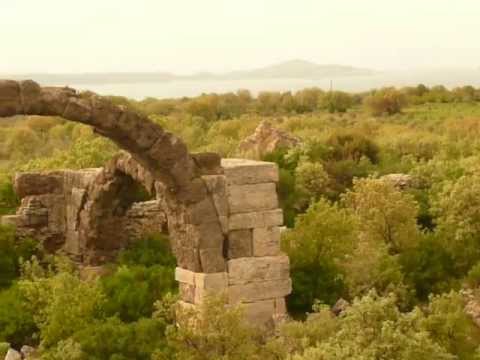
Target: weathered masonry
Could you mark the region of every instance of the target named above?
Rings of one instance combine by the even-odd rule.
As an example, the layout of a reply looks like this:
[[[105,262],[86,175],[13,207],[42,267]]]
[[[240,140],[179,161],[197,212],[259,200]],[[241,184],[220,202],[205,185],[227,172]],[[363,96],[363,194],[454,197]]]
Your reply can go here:
[[[86,265],[102,264],[131,237],[143,230],[163,230],[169,232],[177,262],[176,277],[180,284],[182,303],[195,305],[201,303],[207,294],[225,292],[230,304],[243,303],[248,317],[257,324],[266,324],[286,315],[284,298],[291,290],[288,258],[280,252],[280,233],[283,217],[278,205],[276,189],[278,170],[274,164],[236,159],[221,159],[213,153],[190,154],[183,142],[143,116],[92,93],[80,93],[68,88],[42,88],[33,81],[0,81],[0,117],[28,114],[58,116],[92,126],[97,133],[109,138],[128,153],[117,157],[101,169],[18,174],[16,180],[17,191],[23,201],[17,215],[4,218],[4,222],[14,223],[20,231],[34,234],[53,250],[62,248],[74,258]],[[137,202],[128,196],[134,183],[139,183],[154,197],[147,202]]]

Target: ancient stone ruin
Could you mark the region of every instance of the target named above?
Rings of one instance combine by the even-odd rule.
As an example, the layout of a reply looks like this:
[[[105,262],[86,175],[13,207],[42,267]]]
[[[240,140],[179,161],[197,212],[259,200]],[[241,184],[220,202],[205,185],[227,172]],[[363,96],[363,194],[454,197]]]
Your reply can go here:
[[[156,231],[168,232],[177,261],[176,278],[179,282],[182,305],[193,306],[200,304],[208,293],[226,293],[229,304],[243,303],[247,317],[257,324],[268,324],[284,317],[286,313],[284,297],[291,292],[288,257],[280,252],[280,228],[283,218],[277,196],[278,169],[275,164],[237,159],[222,159],[212,153],[190,154],[183,142],[147,118],[92,93],[80,93],[68,88],[42,88],[33,81],[0,81],[0,117],[19,115],[43,115],[58,116],[92,126],[96,132],[110,139],[129,154],[120,155],[100,169],[17,174],[14,184],[22,202],[16,215],[5,217],[1,221],[16,225],[20,234],[33,235],[45,243],[45,247],[53,251],[62,249],[82,265],[100,265],[111,258],[114,253],[143,232]],[[152,200],[140,201],[132,195],[140,184],[150,196]]]
[[[256,157],[256,158],[260,158],[264,155],[282,149],[288,149],[297,146],[301,143],[300,139],[282,130],[276,128],[269,122],[264,120],[258,125],[253,134],[243,139],[239,146],[239,150]]]

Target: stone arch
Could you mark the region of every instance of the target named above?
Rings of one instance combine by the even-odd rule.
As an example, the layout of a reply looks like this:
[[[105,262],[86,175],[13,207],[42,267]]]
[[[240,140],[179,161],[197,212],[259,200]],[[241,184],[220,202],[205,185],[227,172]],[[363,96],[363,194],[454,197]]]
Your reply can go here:
[[[95,132],[108,138],[130,154],[135,161],[150,173],[165,196],[171,234],[178,239],[175,251],[180,266],[189,270],[199,272],[217,272],[226,270],[223,255],[224,237],[213,201],[208,195],[207,186],[200,176],[221,172],[219,157],[214,155],[191,156],[183,142],[172,134],[167,132],[144,116],[124,107],[115,105],[105,98],[89,92],[79,93],[70,88],[42,87],[30,80],[20,82],[5,80],[0,82],[0,117],[19,115],[36,115],[59,116],[72,121],[92,126]],[[189,223],[189,219],[196,223],[197,211],[201,211],[201,216],[212,224],[208,236],[210,240],[208,244],[194,243],[185,239],[191,237],[186,233]],[[196,231],[190,228],[190,232]]]
[[[190,154],[182,141],[142,115],[124,107],[114,105],[107,99],[90,92],[79,93],[69,88],[41,87],[33,81],[18,81],[0,80],[0,117],[19,115],[37,115],[60,116],[66,119],[92,126],[95,132],[110,139],[129,154],[115,158],[102,169],[95,169],[19,175],[15,184],[23,204],[17,216],[2,218],[2,222],[26,223],[35,229],[46,224],[61,232],[63,220],[73,224],[72,236],[80,237],[76,243],[95,244],[95,208],[101,209],[124,180],[123,174],[141,183],[161,201],[167,217],[169,234],[174,240],[174,253],[177,260],[176,279],[180,284],[182,305],[197,305],[209,292],[227,292],[229,304],[245,303],[247,316],[255,323],[265,324],[275,318],[282,318],[286,313],[284,297],[291,292],[288,257],[280,252],[280,227],[283,222],[282,210],[278,208],[276,189],[278,170],[274,164],[233,159],[222,159],[214,153]],[[72,203],[74,212],[68,209]]]

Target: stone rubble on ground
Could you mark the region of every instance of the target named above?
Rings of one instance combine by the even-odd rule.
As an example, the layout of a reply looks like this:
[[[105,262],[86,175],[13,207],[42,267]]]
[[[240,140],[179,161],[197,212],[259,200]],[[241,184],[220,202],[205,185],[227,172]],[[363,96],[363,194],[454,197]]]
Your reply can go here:
[[[22,354],[17,351],[13,349],[9,349],[5,357],[5,360],[22,360]]]
[[[239,145],[239,150],[255,156],[256,158],[260,158],[264,155],[280,149],[286,149],[294,147],[300,144],[300,140],[294,136],[282,130],[273,127],[271,123],[267,121],[262,121],[255,130],[253,134],[245,138]]]

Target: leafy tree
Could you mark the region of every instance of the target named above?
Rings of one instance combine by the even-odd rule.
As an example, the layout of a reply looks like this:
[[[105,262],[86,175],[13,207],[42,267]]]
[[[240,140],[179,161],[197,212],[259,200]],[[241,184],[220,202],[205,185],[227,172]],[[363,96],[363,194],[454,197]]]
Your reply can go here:
[[[450,181],[445,183],[443,189],[433,201],[434,210],[437,215],[438,232],[443,239],[443,245],[452,255],[455,261],[456,268],[465,274],[480,258],[480,175],[473,174],[461,176],[457,181]]]
[[[352,160],[358,162],[364,157],[368,158],[373,164],[378,162],[379,147],[374,142],[363,135],[361,133],[348,131],[341,131],[333,134],[327,139],[326,143],[330,148],[330,157],[336,160]]]
[[[20,264],[22,260],[28,260],[32,255],[36,253],[37,247],[36,249],[37,244],[34,240],[27,238],[20,240],[16,240],[15,229],[8,226],[0,226],[0,289],[9,286],[20,274]]]
[[[319,199],[323,195],[328,195],[328,187],[330,180],[328,175],[321,163],[315,163],[304,161],[299,164],[295,170],[296,182],[295,186],[299,194],[301,194],[310,199]]]
[[[461,294],[454,292],[450,292],[442,295],[430,296],[428,307],[425,310],[425,317],[421,322],[421,326],[430,333],[433,340],[460,359],[477,359],[474,355],[480,340],[480,331],[465,312],[465,302]]]
[[[416,220],[418,212],[418,206],[412,196],[402,192],[394,187],[392,183],[381,179],[368,178],[354,180],[354,185],[352,190],[347,191],[343,198],[343,202],[345,206],[352,210],[354,214],[358,217],[360,229],[363,237],[370,239],[380,244],[385,244],[391,253],[395,254],[412,247],[417,244],[419,237],[419,230],[417,226]]]
[[[345,211],[329,203],[325,200],[321,200],[309,207],[306,213],[299,216],[293,230],[287,232],[282,239],[284,249],[290,257],[293,283],[293,294],[288,298],[289,309],[298,312],[308,312],[316,299],[329,303],[333,303],[340,297],[344,290],[344,286],[339,265],[351,252],[354,241],[354,222],[351,216]]]
[[[36,325],[40,331],[40,342],[41,348],[47,350],[56,346],[59,342],[67,340],[77,332],[89,327],[100,314],[105,299],[97,282],[82,281],[73,271],[70,265],[64,262],[57,263],[58,273],[51,270],[43,270],[37,262],[26,263],[25,272],[26,277],[19,282],[20,289],[27,300],[28,309],[32,313]]]
[[[16,209],[19,204],[19,200],[16,194],[14,189],[12,180],[7,176],[3,176],[5,177],[0,177],[0,214],[6,214],[13,213]]]
[[[350,108],[351,108],[354,102],[353,97],[349,94],[344,92],[338,91],[333,91],[327,93],[320,98],[319,102],[321,107],[327,109],[331,113],[342,113],[346,112]]]
[[[427,234],[422,236],[418,244],[413,248],[407,250],[402,253],[399,260],[402,266],[402,269],[405,274],[405,280],[415,291],[417,297],[422,301],[426,301],[431,293],[436,294],[445,292],[456,286],[456,279],[457,275],[455,269],[454,260],[447,250],[443,247],[439,238],[433,234]]]
[[[445,359],[452,360],[457,358],[435,340],[428,330],[423,329],[420,323],[424,318],[422,312],[416,309],[410,313],[403,314],[396,305],[395,297],[391,296],[381,297],[372,292],[362,298],[356,300],[340,317],[334,318],[328,315],[329,310],[322,308],[317,310],[319,315],[303,324],[304,328],[308,326],[311,330],[304,329],[302,333],[308,336],[301,341],[305,347],[288,359],[297,360],[313,360],[320,359],[324,360],[353,359],[391,359],[406,360],[415,359],[424,360]],[[318,322],[326,320],[326,327],[322,328]]]
[[[174,359],[197,360],[214,360],[227,359],[232,360],[255,359],[264,359],[261,333],[247,323],[244,317],[241,307],[225,307],[225,299],[221,297],[209,297],[197,308],[179,304],[176,309],[176,320],[175,325],[170,325],[167,331],[167,342],[174,349],[175,355]],[[155,360],[161,360],[166,359],[160,351],[151,358]]]
[[[29,309],[25,298],[17,285],[14,285],[4,290],[0,290],[0,342],[5,341],[15,347],[19,347],[28,344],[34,345],[34,336],[37,331],[32,313]]]
[[[376,91],[365,99],[364,103],[367,109],[374,115],[380,115],[384,114],[391,115],[401,112],[402,108],[406,105],[406,100],[403,94],[394,88],[387,88]]]
[[[118,255],[118,267],[113,273],[102,278],[102,289],[106,297],[104,308],[106,313],[111,316],[116,315],[123,321],[132,322],[144,317],[148,317],[152,315],[155,302],[160,299],[168,293],[176,292],[177,284],[174,279],[174,272],[176,261],[171,251],[168,238],[160,234],[148,236],[141,240],[136,241]]]

